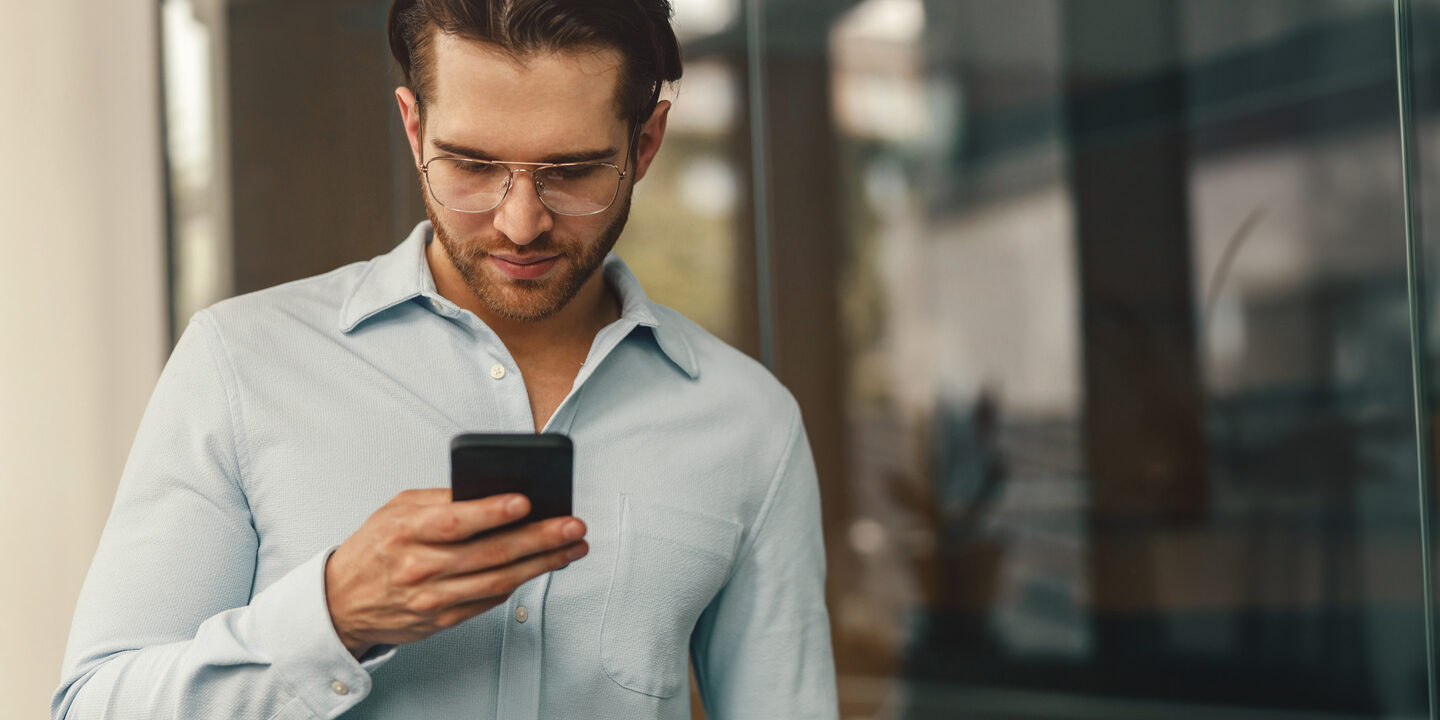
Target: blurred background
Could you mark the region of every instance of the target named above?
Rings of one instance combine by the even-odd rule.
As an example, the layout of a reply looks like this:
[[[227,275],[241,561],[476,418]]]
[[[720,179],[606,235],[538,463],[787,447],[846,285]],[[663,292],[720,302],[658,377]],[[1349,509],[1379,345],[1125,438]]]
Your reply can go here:
[[[674,0],[686,61],[666,141],[618,249],[654,297],[769,365],[800,399],[821,475],[840,701],[845,719],[1437,718],[1431,595],[1434,427],[1440,331],[1436,316],[1440,197],[1422,181],[1440,171],[1440,0]],[[225,297],[324,271],[390,250],[424,214],[391,90],[398,83],[383,32],[388,0],[5,0],[0,61],[13,70],[0,130],[0,313],[0,547],[7,548],[0,717],[44,717],[72,612],[143,406],[178,331],[194,311]]]

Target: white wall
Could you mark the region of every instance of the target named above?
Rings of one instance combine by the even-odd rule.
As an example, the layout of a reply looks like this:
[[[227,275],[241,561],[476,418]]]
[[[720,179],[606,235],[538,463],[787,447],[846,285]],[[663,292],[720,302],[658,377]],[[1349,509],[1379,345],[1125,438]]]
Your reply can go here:
[[[56,683],[74,603],[109,508],[136,425],[166,355],[163,220],[155,0],[0,0],[0,66],[6,70],[0,98],[0,423],[0,546],[3,550],[0,609],[5,649],[0,655],[0,718],[48,718],[48,698]]]

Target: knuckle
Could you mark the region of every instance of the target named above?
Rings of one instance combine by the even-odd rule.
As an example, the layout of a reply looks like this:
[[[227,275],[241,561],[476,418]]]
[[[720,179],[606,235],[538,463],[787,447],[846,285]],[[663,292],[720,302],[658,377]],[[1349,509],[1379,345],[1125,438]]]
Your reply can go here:
[[[383,563],[394,565],[397,559],[404,556],[405,540],[395,535],[387,533],[376,540],[373,546],[373,551],[376,558]]]
[[[407,514],[398,512],[390,512],[380,519],[380,528],[383,536],[391,540],[409,538],[412,533],[412,527]]]
[[[439,513],[431,522],[433,528],[444,536],[449,537],[455,536],[460,531],[460,518],[453,512],[449,512],[448,507],[446,512]]]
[[[406,609],[416,615],[431,615],[445,607],[445,603],[438,593],[431,591],[423,591],[412,596],[406,604]]]
[[[396,562],[395,577],[401,584],[410,585],[417,584],[430,576],[433,572],[432,564],[412,553],[401,556]]]

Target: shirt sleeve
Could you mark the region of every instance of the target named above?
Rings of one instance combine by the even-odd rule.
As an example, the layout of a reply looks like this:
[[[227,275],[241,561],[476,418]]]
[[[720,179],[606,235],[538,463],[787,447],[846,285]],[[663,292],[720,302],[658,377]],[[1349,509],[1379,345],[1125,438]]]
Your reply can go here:
[[[371,690],[370,673],[394,653],[386,648],[362,665],[349,654],[332,627],[325,598],[324,571],[331,549],[316,555],[256,594],[253,587],[259,541],[240,482],[245,452],[241,409],[230,389],[232,380],[218,332],[203,312],[194,318],[171,355],[143,417],[107,523],[77,604],[59,683],[50,709],[54,720],[90,718],[333,718],[363,700]]]
[[[707,716],[712,720],[778,718],[834,720],[838,715],[830,626],[824,598],[825,562],[818,484],[814,463],[797,407],[792,423],[789,441],[748,544],[742,546],[733,575],[701,617],[692,638],[692,660]]]

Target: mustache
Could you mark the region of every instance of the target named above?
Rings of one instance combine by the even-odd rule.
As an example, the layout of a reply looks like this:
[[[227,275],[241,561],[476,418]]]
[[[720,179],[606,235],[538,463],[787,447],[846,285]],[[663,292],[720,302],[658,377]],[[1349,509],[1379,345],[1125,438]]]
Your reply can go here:
[[[545,232],[524,246],[516,245],[508,241],[502,235],[495,243],[488,243],[480,241],[468,242],[461,242],[457,248],[466,259],[477,259],[498,253],[523,258],[533,256],[557,254],[557,244],[549,232]]]

